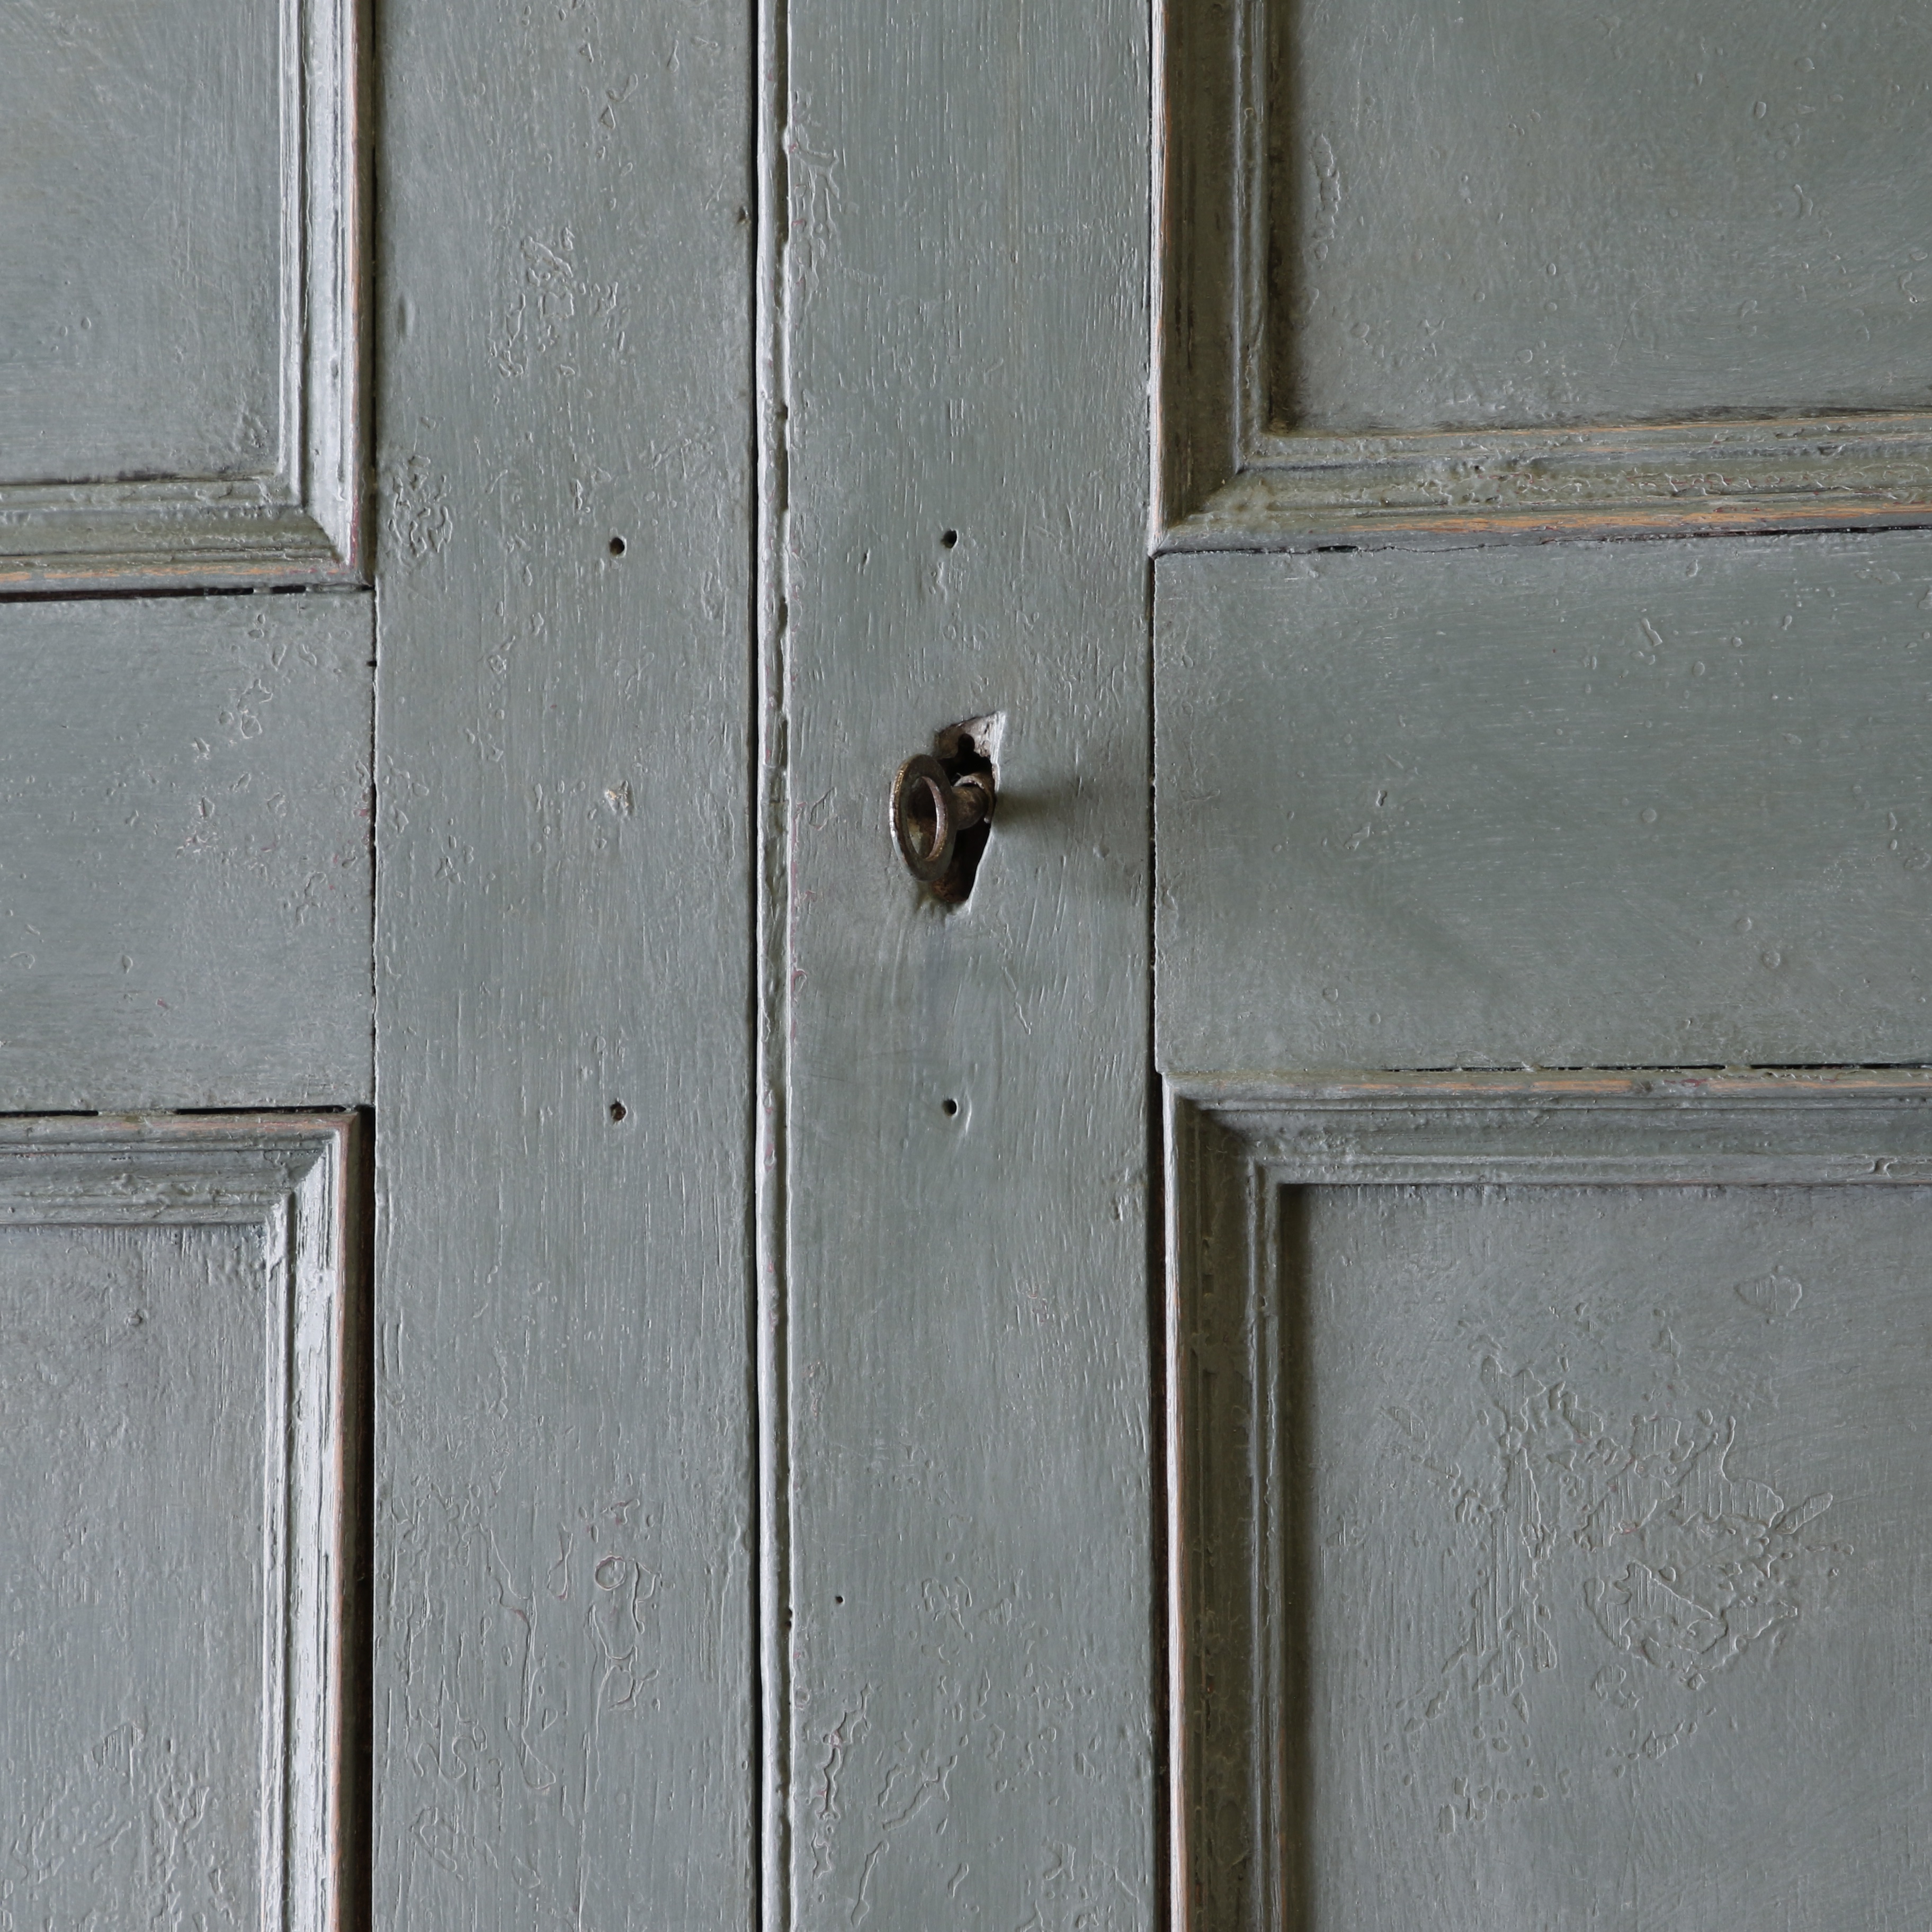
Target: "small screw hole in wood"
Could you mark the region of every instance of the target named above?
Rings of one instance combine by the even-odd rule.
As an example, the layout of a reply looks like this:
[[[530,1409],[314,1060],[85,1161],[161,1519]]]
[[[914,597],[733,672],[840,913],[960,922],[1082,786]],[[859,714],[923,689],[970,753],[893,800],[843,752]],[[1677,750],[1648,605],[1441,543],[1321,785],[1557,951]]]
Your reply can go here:
[[[626,553],[627,544],[623,537],[614,536],[609,541],[608,547],[609,553],[614,558],[622,557]]]
[[[959,540],[959,533],[956,529],[947,529],[942,532],[940,541],[943,548],[948,550],[954,549]]]
[[[948,1097],[943,1100],[941,1105],[943,1112],[949,1118],[956,1117],[959,1111],[959,1104],[956,1099]]]
[[[628,1110],[626,1104],[620,1101],[614,1101],[609,1106],[608,1112],[610,1120],[614,1124],[622,1123],[628,1117]]]

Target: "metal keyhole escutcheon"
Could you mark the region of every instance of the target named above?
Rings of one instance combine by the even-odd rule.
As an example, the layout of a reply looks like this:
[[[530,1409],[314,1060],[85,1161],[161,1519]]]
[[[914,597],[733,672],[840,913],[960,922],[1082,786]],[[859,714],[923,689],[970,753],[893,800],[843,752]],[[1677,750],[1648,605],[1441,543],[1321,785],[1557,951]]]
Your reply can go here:
[[[933,754],[921,753],[908,758],[899,767],[892,788],[891,814],[894,836],[899,853],[912,874],[944,901],[962,899],[970,880],[959,878],[960,836],[988,819],[994,802],[991,774],[976,771],[953,778]]]

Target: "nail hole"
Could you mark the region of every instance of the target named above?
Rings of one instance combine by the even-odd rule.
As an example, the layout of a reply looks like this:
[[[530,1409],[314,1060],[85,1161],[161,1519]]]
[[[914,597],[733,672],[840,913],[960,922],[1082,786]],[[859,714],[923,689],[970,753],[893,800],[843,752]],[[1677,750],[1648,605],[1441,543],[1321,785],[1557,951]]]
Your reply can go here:
[[[835,1595],[834,1601],[836,1605],[842,1606],[845,1601],[842,1595]]]
[[[627,548],[626,541],[622,537],[614,536],[610,539],[608,545],[609,554],[614,557],[621,557],[626,554]]]
[[[959,1105],[956,1099],[948,1097],[941,1101],[942,1112],[949,1118],[956,1116],[959,1111]]]
[[[942,532],[940,541],[943,548],[950,550],[956,548],[959,540],[959,533],[956,529],[947,529]]]
[[[609,1118],[614,1124],[622,1123],[628,1118],[628,1108],[622,1101],[613,1101],[609,1106]]]

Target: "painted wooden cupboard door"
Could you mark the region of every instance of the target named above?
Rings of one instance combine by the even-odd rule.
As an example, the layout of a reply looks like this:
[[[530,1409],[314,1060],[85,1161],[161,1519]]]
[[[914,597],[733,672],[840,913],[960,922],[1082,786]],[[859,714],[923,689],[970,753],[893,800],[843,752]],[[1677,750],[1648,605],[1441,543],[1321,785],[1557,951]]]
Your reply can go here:
[[[362,1924],[744,1926],[754,1907],[748,1114],[749,25],[734,8],[352,6],[344,0],[84,0],[0,8],[0,1923],[327,1931]]]
[[[1927,1060],[1932,1056],[1932,793],[1920,726],[1932,689],[1932,433],[1924,308],[1928,21],[1715,1],[1588,18],[1503,1],[1286,8],[1256,0],[1222,33],[1202,10],[1175,47],[1154,649],[1157,1058],[1168,1112],[1174,1910],[1198,1927],[1562,1928],[1909,1924],[1927,1913],[1928,1681],[1918,1525],[1932,1497]]]
[[[800,1924],[1179,1925],[1284,1932],[1916,1924],[1928,1914],[1924,1649],[1928,1135],[1932,535],[1924,19],[1706,1],[1590,14],[1503,1],[1166,7],[1152,41],[1136,7],[794,5],[767,144],[773,447],[784,458],[766,697],[789,873],[766,921],[766,1099],[788,1165],[762,1225],[776,1297],[766,1382],[786,1406],[766,1474],[784,1593],[769,1625],[767,1733],[782,1758],[766,1898]],[[892,854],[891,774],[972,720],[999,794],[970,895],[941,904]]]

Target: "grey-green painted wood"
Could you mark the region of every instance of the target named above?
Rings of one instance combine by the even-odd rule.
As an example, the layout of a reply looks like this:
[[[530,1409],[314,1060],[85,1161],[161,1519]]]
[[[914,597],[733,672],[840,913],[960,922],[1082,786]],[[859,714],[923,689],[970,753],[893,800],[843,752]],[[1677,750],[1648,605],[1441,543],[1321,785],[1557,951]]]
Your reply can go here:
[[[1877,1097],[1868,1083],[1616,1075],[1419,1074],[1399,1069],[1923,1061],[1932,1050],[1924,952],[1932,808],[1918,713],[1932,698],[1932,543],[1917,535],[1498,548],[1514,538],[1927,521],[1932,490],[1916,284],[1924,250],[1922,20],[1702,3],[1585,20],[1498,0],[1456,9],[1182,0],[1165,14],[1157,366],[1160,548],[1156,595],[1156,1054],[1169,1082],[1168,1420],[1175,1922],[1299,1932],[1396,1925],[1903,1922],[1924,1915],[1922,1700],[1909,1681],[1919,1614],[1921,1221],[1928,1167],[1923,1088]],[[1598,1536],[1592,1512],[1612,1487],[1654,1502]],[[1408,545],[1307,559],[1211,553]]]
[[[766,1923],[809,1928],[1148,1924],[1157,1915],[1154,1564],[1147,1227],[1145,344],[1147,16],[1114,0],[998,8],[816,0],[790,10],[785,338],[789,442],[782,644],[789,898],[776,934],[787,998],[774,1028],[788,1087],[788,1495],[789,1828]],[[892,849],[886,794],[896,765],[952,721],[1000,713],[1000,804],[971,902],[950,914],[922,899]]]
[[[1641,1081],[1593,1075],[1536,1083],[1418,1077],[1359,1092],[1205,1093],[1172,1114],[1178,1585],[1184,1606],[1175,1683],[1191,1762],[1178,1880],[1198,1927],[1585,1926],[1613,1898],[1633,1922],[1692,1926],[1910,1922],[1924,1912],[1925,1694],[1916,1662],[1924,1582],[1914,1528],[1925,1510],[1924,1228],[1932,1122],[1924,1079]]]
[[[0,1110],[352,1105],[371,1094],[370,752],[373,600],[364,594],[0,604],[0,797],[8,833],[0,856]]]
[[[1491,1932],[1588,1924],[1613,1892],[1630,1917],[1682,1929],[1898,1921],[1925,1912],[1931,1697],[1921,1663],[1919,1528],[1932,1498],[1922,1429],[1932,1328],[1922,1255],[1932,1197],[1922,1190],[1310,1190],[1286,1238],[1300,1249],[1300,1386],[1312,1390],[1294,1496],[1308,1542],[1340,1541],[1308,1562],[1300,1603],[1309,1635],[1308,1888],[1312,1922],[1331,1932],[1417,1922]],[[1550,1282],[1576,1298],[1552,1322]],[[1401,1754],[1410,1783],[1384,1774]]]
[[[130,474],[248,478],[273,470],[281,416],[280,36],[278,10],[236,0],[96,0],[70,13],[34,5],[10,8],[0,28],[0,159],[10,191],[0,206],[0,252],[8,264],[8,298],[0,310],[0,444],[7,482],[112,482]]]
[[[1285,424],[1327,432],[1683,421],[1702,416],[1924,409],[1932,399],[1924,285],[1932,266],[1924,155],[1932,138],[1932,16],[1910,6],[1828,11],[1797,0],[1638,0],[1611,20],[1525,0],[1470,0],[1452,10],[1399,0],[1301,0],[1273,8],[1271,263],[1272,417]]]
[[[332,1932],[358,1875],[343,1871],[344,1816],[338,1780],[346,1558],[344,1462],[354,1482],[352,1307],[356,1244],[346,1238],[348,1121],[8,1124],[0,1134],[0,1544],[6,1639],[0,1646],[0,1910],[17,1924],[173,1923],[280,1932]]]
[[[712,0],[643,8],[397,3],[382,10],[379,238],[382,320],[379,580],[378,1288],[375,1922],[419,1932],[597,1925],[742,1928],[752,1919],[754,1835],[749,1166],[751,327],[749,15]]]
[[[1435,433],[1379,436],[1291,434],[1258,436],[1208,499],[1160,534],[1163,550],[1311,550],[1343,544],[1462,546],[1483,542],[1546,542],[1552,536],[1738,531],[1784,526],[1892,528],[1932,523],[1932,416],[1720,421],[1682,427]]]
[[[86,0],[79,6],[14,5],[0,21],[0,256],[8,270],[0,303],[0,585],[116,586],[341,578],[358,568],[363,479],[359,124],[352,0],[294,0],[279,7],[227,0]]]
[[[1932,471],[1917,302],[1927,250],[1922,131],[1932,101],[1917,76],[1925,22],[1895,13],[1826,17],[1792,4],[1743,10],[1723,0],[1583,21],[1498,0],[1444,13],[1394,0],[1343,8],[1285,0],[1178,0],[1165,10],[1158,364],[1162,544],[1178,548],[1270,548],[1615,530],[1869,524],[1932,520]]]
[[[1293,559],[1170,558],[1160,564],[1157,615],[1160,1054],[1174,1073],[1387,1066],[1912,1062],[1932,1055],[1932,980],[1922,944],[1932,910],[1932,782],[1922,715],[1932,711],[1932,537],[1900,535]]]

